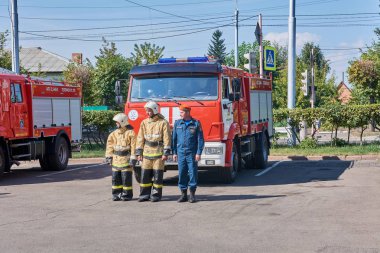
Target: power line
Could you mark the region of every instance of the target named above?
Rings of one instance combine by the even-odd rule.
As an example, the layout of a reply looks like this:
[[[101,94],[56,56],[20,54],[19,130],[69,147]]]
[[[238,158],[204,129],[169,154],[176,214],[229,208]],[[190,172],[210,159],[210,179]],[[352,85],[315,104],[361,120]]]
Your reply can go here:
[[[229,23],[217,26],[205,28],[201,28],[195,31],[182,33],[171,35],[161,36],[148,38],[132,39],[125,39],[111,40],[115,42],[138,41],[143,41],[155,39],[168,38],[176,37],[186,35],[198,33],[206,31],[223,27],[230,26],[234,24],[234,22],[230,23]],[[87,39],[73,38],[62,36],[54,36],[37,34],[29,32],[19,32],[21,33],[30,35],[43,38],[54,39],[66,40],[83,41],[93,42],[96,41],[101,41],[103,40]],[[255,15],[248,18],[243,19],[240,21],[243,21],[251,19],[257,16]],[[150,34],[149,32],[145,34]]]
[[[57,32],[76,31],[80,31],[97,30],[114,29],[125,28],[136,27],[153,26],[170,24],[187,23],[190,21],[175,21],[173,22],[166,22],[147,24],[125,25],[121,26],[114,26],[102,27],[82,28],[64,29],[44,30],[28,30],[23,32]],[[231,16],[229,17],[224,17],[214,18],[217,19],[229,19],[233,17]],[[210,20],[210,18],[206,18],[208,19],[199,19],[202,20]],[[195,25],[202,25],[200,24],[192,24]]]
[[[57,9],[112,9],[131,8],[139,8],[139,6],[128,5],[118,6],[56,6],[36,5],[19,5],[19,7],[28,8],[36,8]],[[192,2],[183,3],[165,4],[161,4],[153,5],[151,6],[158,7],[176,6],[195,5],[202,4],[215,3],[226,2],[230,2],[230,0],[216,0],[212,1],[208,1]],[[9,6],[7,5],[1,4],[0,6]]]

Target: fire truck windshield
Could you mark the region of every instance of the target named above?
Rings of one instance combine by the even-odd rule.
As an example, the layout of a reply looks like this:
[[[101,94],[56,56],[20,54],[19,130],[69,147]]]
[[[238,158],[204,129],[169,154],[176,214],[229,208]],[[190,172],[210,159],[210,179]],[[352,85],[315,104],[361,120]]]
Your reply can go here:
[[[130,101],[133,102],[153,100],[158,101],[166,101],[173,98],[177,100],[216,100],[218,97],[218,76],[176,76],[144,77],[133,77]]]

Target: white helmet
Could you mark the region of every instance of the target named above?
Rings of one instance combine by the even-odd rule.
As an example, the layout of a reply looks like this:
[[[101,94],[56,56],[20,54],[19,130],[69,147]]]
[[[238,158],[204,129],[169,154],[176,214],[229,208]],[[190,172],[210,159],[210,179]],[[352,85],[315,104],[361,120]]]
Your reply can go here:
[[[124,127],[128,125],[129,124],[127,115],[123,113],[120,113],[116,114],[113,118],[113,120],[119,123],[121,127]]]
[[[159,113],[159,107],[157,103],[153,101],[151,101],[147,102],[144,106],[144,108],[148,108],[152,109],[154,115]]]

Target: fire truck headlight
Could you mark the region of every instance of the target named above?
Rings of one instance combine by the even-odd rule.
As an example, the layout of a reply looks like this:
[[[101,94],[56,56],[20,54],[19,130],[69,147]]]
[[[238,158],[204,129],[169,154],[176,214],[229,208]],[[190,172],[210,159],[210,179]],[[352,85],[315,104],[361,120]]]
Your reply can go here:
[[[205,154],[208,155],[223,154],[223,147],[205,147]]]

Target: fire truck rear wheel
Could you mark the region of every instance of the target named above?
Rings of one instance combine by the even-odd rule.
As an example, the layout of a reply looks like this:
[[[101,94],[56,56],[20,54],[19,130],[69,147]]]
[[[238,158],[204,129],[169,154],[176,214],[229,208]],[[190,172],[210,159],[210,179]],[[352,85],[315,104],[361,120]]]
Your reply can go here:
[[[39,159],[40,164],[42,169],[45,170],[50,170],[57,171],[66,169],[68,163],[69,155],[69,149],[68,144],[65,138],[63,137],[59,137],[55,142],[53,147],[54,149],[54,153],[46,155],[45,157]]]
[[[69,147],[67,142],[65,138],[64,137],[60,137],[56,140],[55,147],[55,151],[50,158],[50,163],[52,171],[53,170],[62,170],[66,169],[68,163],[69,157]]]
[[[234,144],[233,147],[232,153],[232,157],[231,166],[229,167],[224,167],[220,168],[221,176],[223,182],[226,183],[233,183],[235,180],[238,173],[239,167],[239,155],[237,151],[236,144]]]
[[[5,155],[2,147],[0,145],[0,179],[6,169],[6,165],[7,163]]]
[[[269,153],[269,145],[267,136],[263,133],[261,133],[259,137],[257,145],[259,145],[260,148],[255,152],[254,163],[254,168],[257,169],[265,169],[267,166],[268,159]]]

